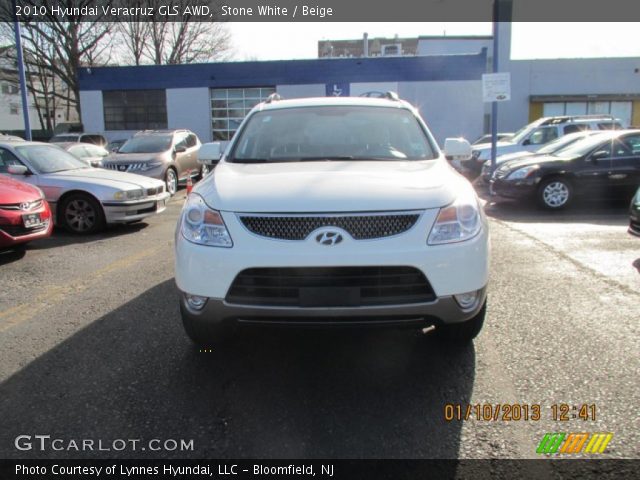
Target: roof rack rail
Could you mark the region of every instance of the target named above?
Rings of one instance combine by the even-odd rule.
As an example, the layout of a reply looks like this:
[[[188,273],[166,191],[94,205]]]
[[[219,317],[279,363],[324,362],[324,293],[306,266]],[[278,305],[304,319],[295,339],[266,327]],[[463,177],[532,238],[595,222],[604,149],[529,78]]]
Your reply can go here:
[[[399,101],[399,97],[396,91],[388,91],[386,93],[385,91],[384,97],[390,100],[395,101]]]
[[[581,115],[572,115],[552,116],[543,121],[540,125],[548,125],[566,123],[577,120],[593,120],[598,119],[615,120],[615,116],[608,114],[583,114]]]
[[[265,103],[269,104],[270,103],[281,100],[283,98],[277,93],[271,93],[265,101]]]

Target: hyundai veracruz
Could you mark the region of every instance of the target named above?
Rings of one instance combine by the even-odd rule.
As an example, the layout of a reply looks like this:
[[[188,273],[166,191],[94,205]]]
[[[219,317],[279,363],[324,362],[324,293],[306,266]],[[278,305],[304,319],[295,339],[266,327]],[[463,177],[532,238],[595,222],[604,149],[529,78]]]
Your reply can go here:
[[[203,144],[199,159],[219,162],[213,173],[197,184],[185,203],[176,229],[175,273],[185,331],[198,345],[210,344],[241,325],[291,325],[433,327],[446,339],[467,343],[479,333],[485,316],[489,250],[487,222],[471,184],[451,168],[415,108],[390,94],[387,99],[333,98],[286,100],[271,98],[250,111],[220,159],[219,144]],[[448,156],[468,157],[471,153],[468,141],[448,138],[445,150]]]

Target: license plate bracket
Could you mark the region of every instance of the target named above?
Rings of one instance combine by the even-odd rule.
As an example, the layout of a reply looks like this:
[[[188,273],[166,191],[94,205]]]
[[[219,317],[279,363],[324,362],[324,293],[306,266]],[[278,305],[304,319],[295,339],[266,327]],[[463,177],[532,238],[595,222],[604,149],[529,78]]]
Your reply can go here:
[[[360,287],[304,287],[299,289],[299,303],[300,307],[355,307],[361,305],[361,296]]]

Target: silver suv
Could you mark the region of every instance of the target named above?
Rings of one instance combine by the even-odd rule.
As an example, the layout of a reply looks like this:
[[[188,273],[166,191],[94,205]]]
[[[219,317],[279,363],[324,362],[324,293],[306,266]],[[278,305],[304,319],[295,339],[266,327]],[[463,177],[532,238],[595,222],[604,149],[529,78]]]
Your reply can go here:
[[[579,115],[577,116],[565,116],[543,117],[527,125],[514,134],[511,139],[497,142],[497,156],[523,151],[536,151],[542,146],[567,134],[587,130],[600,130],[623,129],[621,121],[610,115]],[[472,157],[468,162],[461,162],[466,169],[479,174],[483,164],[491,158],[491,143],[473,145]]]
[[[197,136],[189,130],[179,129],[181,130],[147,130],[138,132],[121,146],[118,151],[110,155],[103,163],[103,167],[108,169],[139,174],[157,178],[165,181],[167,190],[171,195],[175,195],[180,181],[186,181],[187,177],[200,177],[205,175],[208,169],[207,165],[198,165],[197,158],[201,143]]]

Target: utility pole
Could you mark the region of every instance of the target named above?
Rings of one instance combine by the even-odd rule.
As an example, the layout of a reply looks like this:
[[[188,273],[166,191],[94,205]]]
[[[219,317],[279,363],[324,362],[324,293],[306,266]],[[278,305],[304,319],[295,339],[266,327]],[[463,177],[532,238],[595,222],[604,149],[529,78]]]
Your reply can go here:
[[[16,0],[12,0],[12,4],[14,21],[14,29],[17,54],[17,63],[21,93],[22,105],[25,133],[25,139],[31,141],[32,137],[29,114],[28,99],[25,74],[21,39],[20,26],[16,13],[17,10],[16,5]]]
[[[499,0],[493,0],[493,46],[492,69],[492,73],[498,73],[498,66],[499,24]],[[491,122],[491,130],[492,134],[491,139],[491,172],[493,173],[496,168],[497,143],[498,107],[498,101],[492,101]]]

